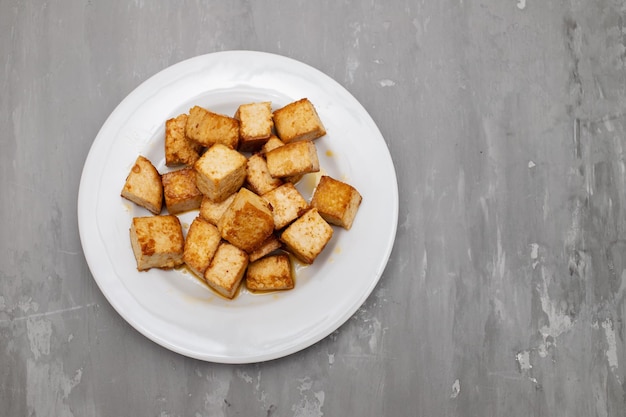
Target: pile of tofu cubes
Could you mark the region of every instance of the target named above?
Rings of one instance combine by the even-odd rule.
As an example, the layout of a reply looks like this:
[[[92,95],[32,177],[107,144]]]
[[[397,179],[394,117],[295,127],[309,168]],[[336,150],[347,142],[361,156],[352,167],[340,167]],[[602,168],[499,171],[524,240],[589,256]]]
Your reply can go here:
[[[243,281],[250,291],[277,291],[295,288],[291,255],[304,264],[312,264],[333,236],[333,225],[350,230],[362,198],[354,186],[322,174],[309,203],[294,185],[305,175],[320,171],[315,140],[325,135],[326,130],[314,106],[306,97],[273,111],[270,101],[241,104],[232,118],[195,105],[189,111],[165,122],[165,165],[173,169],[161,175],[150,160],[139,154],[126,179],[120,196],[150,211],[153,215],[132,218],[129,237],[139,271],[155,268],[167,269],[185,266],[218,293],[230,300],[234,297]],[[185,236],[177,214],[199,210]],[[161,214],[164,202],[168,214]]]

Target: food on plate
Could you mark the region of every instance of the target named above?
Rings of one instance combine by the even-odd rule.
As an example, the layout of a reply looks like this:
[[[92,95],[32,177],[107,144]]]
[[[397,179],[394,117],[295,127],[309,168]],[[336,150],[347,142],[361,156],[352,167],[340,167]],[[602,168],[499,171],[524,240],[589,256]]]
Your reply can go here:
[[[272,134],[273,124],[271,106],[271,102],[254,102],[240,105],[236,112],[234,117],[240,122],[239,139],[239,151],[246,152],[257,151],[265,144]]]
[[[221,144],[214,144],[195,163],[197,187],[206,197],[215,202],[220,202],[224,200],[239,189],[243,184],[246,177],[246,172],[247,158],[239,152]]]
[[[218,221],[218,228],[223,239],[238,247],[249,253],[259,248],[274,231],[274,223],[271,209],[266,201],[246,188],[241,188],[233,201]]]
[[[277,235],[274,233],[268,237],[258,248],[253,251],[249,253],[249,259],[251,263],[282,248],[282,244],[279,239]]]
[[[221,242],[217,250],[205,272],[204,277],[208,285],[220,294],[227,298],[232,299],[236,293],[247,268],[249,262],[247,253],[241,249],[227,242]]]
[[[246,287],[253,291],[271,291],[288,290],[294,288],[294,282],[292,272],[291,262],[288,255],[281,254],[271,255],[250,263],[247,269],[245,281]]]
[[[360,193],[353,186],[323,174],[315,190],[311,200],[311,206],[317,209],[322,217],[331,224],[343,227],[347,230],[351,229],[352,224],[362,200]]]
[[[280,239],[286,246],[288,250],[300,260],[306,264],[312,264],[333,236],[333,229],[319,214],[316,208],[312,208],[288,226],[281,235]]]
[[[185,239],[184,246],[183,261],[191,271],[199,277],[202,278],[221,241],[221,237],[218,228],[198,215],[193,221],[190,226]]]
[[[169,269],[181,265],[183,261],[184,239],[180,222],[176,215],[161,215],[142,217],[136,217],[132,219],[130,231],[130,236],[131,244],[136,261],[138,270],[143,271],[153,268]]]
[[[154,268],[169,269],[183,265],[216,292],[229,299],[235,296],[244,279],[249,290],[261,292],[289,290],[295,287],[293,261],[312,264],[332,239],[335,227],[351,228],[362,199],[361,195],[352,185],[321,174],[315,139],[325,135],[326,131],[312,103],[306,98],[290,103],[272,113],[270,101],[240,104],[232,118],[195,105],[187,113],[165,120],[165,172],[161,175],[150,160],[140,155],[129,172],[121,196],[152,212],[153,216],[133,216],[130,229],[131,244],[139,272]],[[309,202],[294,184],[310,173],[318,173],[313,179],[320,179]],[[185,236],[178,214],[198,210]],[[163,200],[168,214],[161,215]]]
[[[222,144],[232,149],[237,149],[239,138],[239,122],[237,119],[224,115],[212,112],[199,106],[195,106],[190,109],[186,124],[185,131],[187,137],[204,147],[209,147],[215,144]]]
[[[273,118],[275,127],[278,137],[286,144],[296,141],[303,140],[314,140],[326,134],[326,130],[313,104],[306,97],[297,101],[291,103],[273,112]]]
[[[121,196],[140,206],[145,208],[154,214],[158,214],[162,211],[163,193],[163,189],[160,174],[151,162],[145,157],[140,155],[136,159],[127,177],[121,192]]]
[[[178,116],[167,120],[165,126],[165,164],[169,167],[181,165],[192,166],[199,157],[203,146],[191,140],[186,136],[185,131],[188,115],[182,114]]]
[[[286,144],[270,151],[265,154],[268,170],[271,176],[280,178],[285,177],[290,177],[319,171],[320,169],[316,146],[312,141],[299,141],[292,143]]]
[[[265,158],[262,154],[258,153],[248,157],[246,172],[246,187],[250,189],[260,196],[270,191],[283,184],[283,182],[281,178],[272,177],[268,170]]]
[[[165,173],[161,177],[162,181],[165,204],[169,214],[177,214],[192,210],[199,209],[203,198],[203,194],[199,190],[196,185],[196,174],[194,168],[189,167]]]
[[[297,189],[292,183],[285,183],[279,187],[261,196],[271,205],[275,229],[282,229],[298,217],[308,209],[309,205]]]

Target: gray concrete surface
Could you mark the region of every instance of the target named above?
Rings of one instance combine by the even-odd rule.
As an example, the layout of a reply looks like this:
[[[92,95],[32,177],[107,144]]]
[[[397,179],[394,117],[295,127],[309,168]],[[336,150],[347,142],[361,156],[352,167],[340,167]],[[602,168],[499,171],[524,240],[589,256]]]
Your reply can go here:
[[[185,2],[114,1],[50,2],[3,0],[0,4],[0,358],[0,414],[8,416],[262,416],[625,416],[626,412],[626,6],[623,1],[448,0],[347,2],[343,1]],[[372,296],[342,328],[312,347],[288,357],[265,363],[234,366],[201,362],[167,351],[139,334],[112,309],[93,280],[82,253],[76,217],[77,192],[83,163],[96,133],[114,107],[138,84],[167,66],[194,55],[230,49],[260,50],[292,57],[320,69],[346,87],[369,111],[387,140],[399,178],[400,208],[397,238],[388,266]]]

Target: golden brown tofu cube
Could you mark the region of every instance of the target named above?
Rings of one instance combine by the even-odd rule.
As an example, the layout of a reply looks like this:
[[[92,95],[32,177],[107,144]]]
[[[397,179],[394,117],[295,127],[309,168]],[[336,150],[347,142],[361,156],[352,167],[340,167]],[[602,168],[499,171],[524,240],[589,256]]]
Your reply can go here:
[[[325,128],[313,104],[306,98],[291,103],[273,112],[273,118],[276,131],[279,138],[286,144],[300,140],[313,140],[326,134]]]
[[[187,138],[185,132],[188,114],[182,114],[174,118],[170,119],[166,121],[165,134],[165,156],[166,166],[188,165],[189,166],[193,165],[200,155],[202,148],[200,144]]]
[[[307,264],[312,264],[333,236],[333,229],[319,214],[315,208],[312,208],[286,228],[281,235],[280,239],[286,246],[288,250],[300,260]]]
[[[257,260],[281,248],[282,244],[276,235],[272,234],[260,247],[255,250],[249,253],[249,257],[250,263]]]
[[[232,149],[237,149],[239,138],[239,121],[226,115],[218,114],[198,106],[195,106],[190,109],[186,124],[185,132],[186,137],[205,147],[210,147],[215,144],[222,144]]]
[[[233,193],[222,202],[214,202],[209,199],[205,196],[202,200],[199,213],[201,217],[202,217],[210,223],[217,226],[219,220],[235,198],[237,194]]]
[[[271,106],[271,102],[259,102],[240,105],[234,117],[240,121],[240,131],[239,150],[243,152],[250,152],[259,150],[267,141],[272,133],[273,125]]]
[[[148,159],[140,155],[136,160],[127,177],[121,193],[122,197],[140,206],[145,208],[154,214],[158,214],[161,212],[163,199],[163,190],[161,177],[157,170]]]
[[[284,254],[280,254],[266,257],[250,263],[247,270],[246,277],[246,284],[247,288],[253,291],[265,291],[288,290],[294,288],[294,283],[290,259],[288,255]]]
[[[287,177],[319,171],[319,163],[316,146],[311,141],[302,141],[287,144],[272,150],[265,154],[268,170],[273,177]]]
[[[196,181],[198,189],[211,200],[215,202],[220,202],[224,200],[239,189],[245,181],[246,173],[247,158],[238,152],[222,144],[216,144],[209,148],[198,160],[194,165],[197,174]]]
[[[328,223],[340,226],[348,230],[351,228],[355,217],[362,200],[360,193],[352,186],[343,182],[336,180],[329,176],[322,176],[314,192],[311,202],[311,207],[317,208],[320,214]]]
[[[261,153],[265,154],[270,151],[284,145],[284,143],[276,136],[272,135],[268,141],[263,145]],[[301,180],[304,174],[300,174],[298,175],[290,176],[282,178],[283,181],[290,182],[294,184]]]
[[[282,184],[284,182],[279,178],[275,178],[270,175],[265,158],[260,154],[256,154],[247,159],[246,182],[248,187],[254,192],[259,195],[262,195],[274,189]]]
[[[208,285],[221,295],[227,298],[232,299],[236,293],[244,276],[248,263],[248,255],[242,250],[227,242],[223,242],[219,245],[217,250],[205,272],[204,277]]]
[[[209,265],[221,241],[221,237],[217,227],[211,224],[202,218],[198,216],[192,222],[187,233],[184,245],[184,249],[183,260],[190,270],[200,278],[204,278],[204,272]]]
[[[156,215],[158,216],[138,217],[133,218],[130,231],[131,244],[136,261],[138,271],[144,271],[153,268],[169,269],[181,265],[183,262],[184,239],[180,222],[177,216],[171,215]]]
[[[286,226],[305,212],[309,208],[308,203],[292,183],[286,183],[262,196],[271,206],[274,220],[275,229],[281,229]]]
[[[248,189],[241,188],[232,203],[226,210],[218,222],[218,228],[221,234],[222,238],[241,249],[249,253],[255,250],[264,243],[267,238],[274,232],[274,226],[272,213],[266,201]]]
[[[272,150],[284,145],[285,143],[280,140],[277,136],[274,135],[273,134],[263,146],[262,149],[262,153],[266,153]]]
[[[196,173],[193,168],[189,167],[166,173],[162,175],[163,190],[165,199],[166,208],[170,214],[176,214],[191,210],[199,209],[203,196],[196,185]]]

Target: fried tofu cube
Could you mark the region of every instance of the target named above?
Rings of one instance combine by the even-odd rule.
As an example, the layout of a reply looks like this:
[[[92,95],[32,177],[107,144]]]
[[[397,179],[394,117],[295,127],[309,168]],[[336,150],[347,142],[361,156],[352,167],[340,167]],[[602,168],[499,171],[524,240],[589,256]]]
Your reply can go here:
[[[309,207],[308,203],[292,183],[286,183],[267,193],[261,196],[271,205],[275,229],[281,229],[286,226],[305,212]]]
[[[276,135],[272,135],[267,142],[263,145],[261,153],[265,154],[270,151],[284,145],[284,144]],[[301,180],[304,174],[301,174],[282,178],[286,182],[296,183]]]
[[[237,151],[221,144],[215,144],[208,149],[196,162],[194,166],[197,174],[196,179],[197,186],[200,191],[211,200],[215,202],[220,202],[224,200],[239,189],[244,183],[246,176],[246,172],[247,158]]]
[[[281,248],[282,244],[276,235],[272,234],[261,246],[255,250],[249,253],[249,259],[251,263]]]
[[[187,233],[184,245],[183,261],[192,272],[200,278],[204,278],[204,273],[213,257],[221,241],[221,236],[216,227],[198,215],[192,222]]]
[[[217,203],[212,201],[205,196],[202,200],[199,213],[201,217],[202,217],[210,223],[217,226],[219,220],[235,198],[237,194],[233,193],[223,201]]]
[[[328,176],[323,175],[320,179],[311,200],[311,207],[315,207],[319,213],[327,222],[344,228],[347,230],[351,229],[355,217],[362,200],[362,195],[352,186]]]
[[[222,242],[218,247],[213,258],[204,273],[204,277],[208,285],[218,293],[227,298],[232,299],[236,293],[244,276],[249,261],[246,252],[227,242]]]
[[[153,268],[157,268],[168,269],[176,267],[183,263],[184,239],[181,225],[177,216],[171,215],[156,215],[158,216],[138,217],[133,218],[130,231],[131,244],[136,261],[138,271],[144,271]]]
[[[186,137],[205,147],[210,147],[215,144],[222,144],[232,149],[237,149],[239,138],[239,121],[228,116],[212,112],[199,106],[195,106],[190,109],[186,124],[185,131]]]
[[[333,229],[319,214],[316,208],[312,208],[287,227],[281,235],[280,240],[285,244],[287,249],[300,260],[307,264],[312,264],[333,236]]]
[[[290,143],[272,150],[265,154],[268,170],[273,177],[287,177],[319,171],[319,162],[316,147],[311,141],[300,141],[298,142]]]
[[[152,163],[142,155],[138,156],[125,181],[121,194],[122,197],[140,206],[145,208],[154,214],[158,214],[161,212],[163,200],[163,190],[161,177],[159,173]]]
[[[203,198],[203,194],[199,190],[196,185],[196,172],[192,167],[185,168],[163,174],[162,179],[166,208],[170,214],[176,214],[199,208]]]
[[[272,177],[269,172],[267,167],[267,163],[264,157],[260,154],[255,154],[248,158],[246,172],[246,181],[247,187],[257,194],[262,195],[270,191],[283,184],[283,181],[279,178]]]
[[[273,124],[271,106],[271,102],[257,102],[255,103],[242,104],[238,108],[234,117],[240,121],[239,138],[239,150],[243,152],[250,152],[259,150],[265,144],[272,134]]]
[[[198,143],[187,138],[185,132],[188,114],[182,114],[174,118],[172,118],[166,121],[165,130],[165,164],[169,167],[180,165],[192,166],[199,157],[203,147]]]
[[[262,153],[266,153],[281,146],[284,146],[285,143],[280,140],[277,136],[273,135],[271,135],[267,142],[262,146]]]
[[[246,273],[246,285],[249,290],[256,291],[266,291],[287,290],[295,288],[290,259],[288,255],[284,254],[280,254],[266,257],[250,263]]]
[[[291,103],[273,112],[273,120],[278,137],[286,144],[300,140],[314,140],[326,134],[326,130],[313,104],[306,98]]]
[[[241,249],[249,253],[255,250],[262,245],[265,241],[274,231],[274,225],[272,213],[267,202],[263,199],[246,188],[241,188],[232,203],[226,210],[218,222],[218,230],[220,231],[222,238]]]

